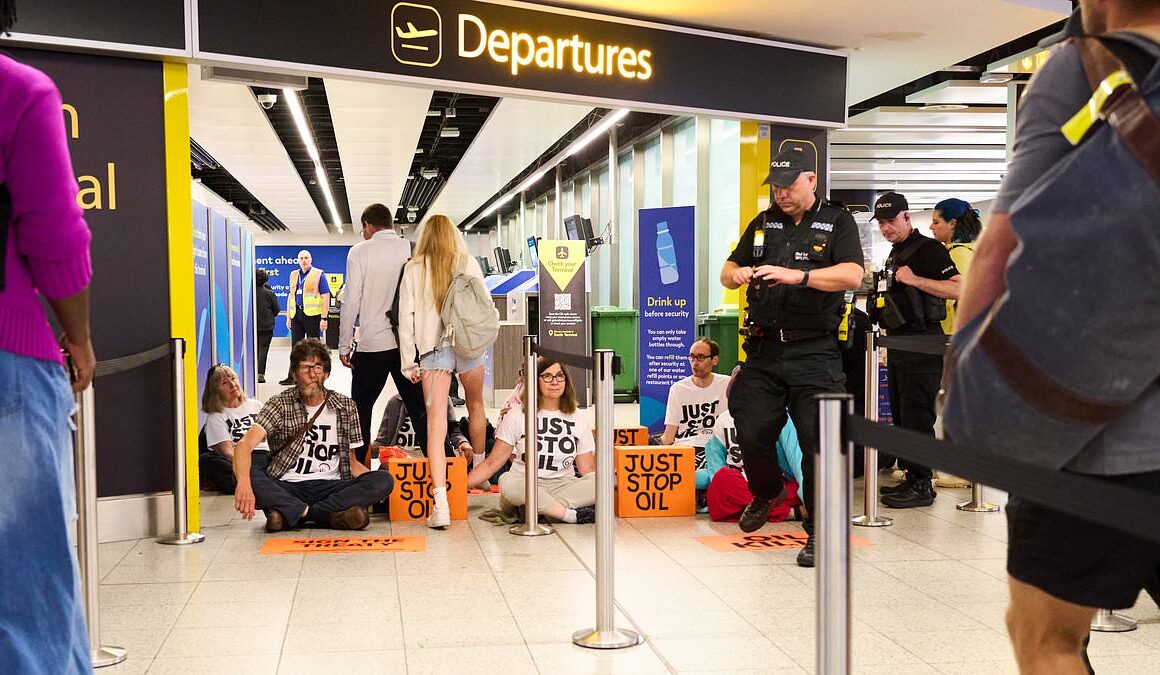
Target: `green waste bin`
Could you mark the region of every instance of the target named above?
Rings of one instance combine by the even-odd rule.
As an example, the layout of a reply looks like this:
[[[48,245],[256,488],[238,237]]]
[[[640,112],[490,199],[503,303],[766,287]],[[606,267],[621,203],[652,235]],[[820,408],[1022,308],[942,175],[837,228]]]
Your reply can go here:
[[[638,314],[635,309],[615,307],[593,307],[591,314],[592,342],[593,349],[610,349],[621,358],[622,372],[614,378],[614,392],[617,402],[629,402],[637,399],[638,332]]]
[[[738,321],[739,314],[737,309],[724,309],[710,313],[700,314],[698,318],[698,337],[705,337],[714,340],[720,347],[720,356],[715,372],[729,375],[737,363],[739,358]]]

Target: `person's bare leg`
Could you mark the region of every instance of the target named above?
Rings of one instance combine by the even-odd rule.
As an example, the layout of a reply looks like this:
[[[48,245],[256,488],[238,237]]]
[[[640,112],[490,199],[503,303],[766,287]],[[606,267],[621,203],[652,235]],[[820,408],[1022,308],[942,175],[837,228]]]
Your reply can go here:
[[[1020,672],[1024,675],[1087,675],[1088,671],[1084,663],[1083,652],[1091,621],[1097,610],[1060,600],[1030,585],[1009,577],[1010,601],[1006,621]]]
[[[469,416],[469,438],[474,452],[478,454],[486,451],[486,429],[487,421],[486,412],[483,400],[484,366],[480,366],[470,371],[459,375],[459,379],[463,389]]]
[[[428,444],[427,449],[432,489],[446,486],[446,462],[445,447],[447,431],[447,411],[451,373],[445,370],[429,370],[422,373],[422,381],[427,419]]]

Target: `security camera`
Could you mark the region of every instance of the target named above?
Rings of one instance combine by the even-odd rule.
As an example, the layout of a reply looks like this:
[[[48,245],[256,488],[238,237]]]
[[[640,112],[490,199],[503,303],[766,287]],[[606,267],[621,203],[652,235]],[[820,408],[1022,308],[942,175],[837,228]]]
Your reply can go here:
[[[407,221],[411,223],[415,223],[418,217],[416,211],[408,211],[407,216]]]
[[[262,108],[268,110],[273,108],[278,99],[277,94],[269,93],[265,93],[263,94],[259,94],[255,97]]]

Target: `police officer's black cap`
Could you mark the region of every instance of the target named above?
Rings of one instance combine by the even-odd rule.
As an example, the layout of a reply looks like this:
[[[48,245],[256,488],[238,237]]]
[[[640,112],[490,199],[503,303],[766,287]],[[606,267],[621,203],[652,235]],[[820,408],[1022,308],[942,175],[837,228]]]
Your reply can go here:
[[[788,187],[793,184],[801,173],[814,170],[804,149],[796,146],[792,146],[780,152],[773,159],[770,166],[770,173],[762,183],[779,187]]]
[[[875,201],[873,219],[881,221],[884,220],[892,220],[900,213],[904,211],[909,211],[909,205],[907,199],[902,194],[893,191],[884,193]]]

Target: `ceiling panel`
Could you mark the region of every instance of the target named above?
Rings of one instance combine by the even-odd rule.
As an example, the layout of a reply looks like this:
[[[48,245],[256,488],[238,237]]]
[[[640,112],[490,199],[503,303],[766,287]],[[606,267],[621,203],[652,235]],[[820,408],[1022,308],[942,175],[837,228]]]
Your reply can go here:
[[[327,78],[325,82],[333,124],[341,158],[346,191],[353,219],[357,221],[363,209],[373,203],[382,203],[393,211],[401,196],[432,97],[430,89],[351,81]]]
[[[882,143],[870,145],[850,144],[840,144],[835,140],[830,147],[831,161],[862,158],[901,159],[944,159],[952,161],[964,159],[1006,160],[1006,144],[981,145],[969,144],[952,145],[924,144],[898,144]]]
[[[978,107],[949,111],[938,111],[924,110],[918,107],[882,106],[850,117],[848,121],[850,126],[931,126],[954,127],[989,128],[1005,129],[1007,121],[1006,108]]]
[[[907,103],[931,105],[961,104],[968,105],[1005,105],[1008,101],[1008,89],[1006,83],[989,83],[967,80],[955,80],[943,82],[909,95],[905,99]]]
[[[189,70],[190,135],[293,232],[322,234],[327,231],[319,213],[286,151],[248,87],[244,85],[202,81],[200,67],[191,66]]]
[[[589,106],[583,106],[508,98],[501,100],[428,212],[449,215],[455,222],[460,223],[513,178],[541,155],[547,148],[579,122],[593,109]]]

